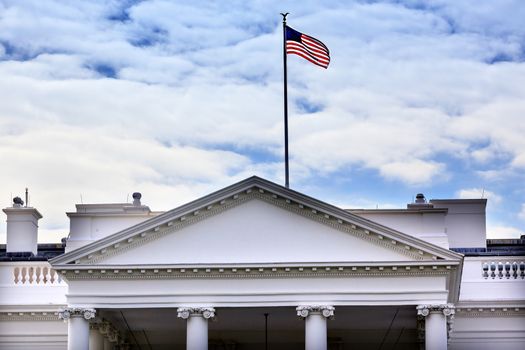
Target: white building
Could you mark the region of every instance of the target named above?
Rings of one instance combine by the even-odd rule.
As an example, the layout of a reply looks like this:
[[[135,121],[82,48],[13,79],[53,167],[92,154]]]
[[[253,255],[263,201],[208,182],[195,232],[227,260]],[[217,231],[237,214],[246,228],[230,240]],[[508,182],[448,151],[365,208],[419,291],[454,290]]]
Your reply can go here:
[[[154,212],[140,202],[140,194],[134,194],[134,204],[78,204],[75,212],[69,213],[70,233],[65,245],[37,245],[37,222],[42,216],[36,209],[24,206],[19,200],[4,212],[7,216],[7,246],[0,254],[0,349],[237,349],[447,349],[525,349],[525,240],[486,240],[485,219],[486,200],[426,200],[421,196],[404,210],[344,210],[257,177],[252,177],[170,211]]]

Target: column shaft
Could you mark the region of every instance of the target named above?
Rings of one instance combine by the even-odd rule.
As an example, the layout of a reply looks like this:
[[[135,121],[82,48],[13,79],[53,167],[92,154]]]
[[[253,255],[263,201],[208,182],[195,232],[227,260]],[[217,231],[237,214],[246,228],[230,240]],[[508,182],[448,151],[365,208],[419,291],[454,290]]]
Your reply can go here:
[[[208,350],[208,320],[201,315],[203,314],[191,314],[187,320],[187,345],[186,350]]]
[[[305,320],[305,350],[327,350],[327,329],[326,318],[319,312],[311,312]]]
[[[104,337],[103,344],[103,349],[106,350],[111,350],[113,349],[113,345],[112,344],[107,337]]]
[[[74,316],[68,319],[68,350],[89,350],[89,323],[84,317]]]
[[[89,350],[104,350],[104,338],[102,334],[100,333],[98,329],[92,329],[90,330],[89,339]]]
[[[447,350],[447,319],[443,312],[439,311],[432,311],[426,316],[425,325],[425,346],[426,350]]]

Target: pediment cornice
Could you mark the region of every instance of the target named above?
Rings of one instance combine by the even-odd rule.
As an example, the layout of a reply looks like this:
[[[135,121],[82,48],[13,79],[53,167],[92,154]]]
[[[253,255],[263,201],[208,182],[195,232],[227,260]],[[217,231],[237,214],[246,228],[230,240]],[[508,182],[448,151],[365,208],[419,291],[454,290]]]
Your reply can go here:
[[[50,260],[51,264],[57,269],[68,268],[64,265],[93,265],[102,263],[105,258],[114,255],[119,254],[176,231],[254,199],[261,200],[307,218],[380,246],[399,252],[407,256],[407,260],[428,261],[448,260],[453,261],[462,261],[462,255],[434,245],[416,238],[391,229],[300,193],[283,187],[258,177],[252,177],[233,185],[206,196],[100,240],[68,253]]]

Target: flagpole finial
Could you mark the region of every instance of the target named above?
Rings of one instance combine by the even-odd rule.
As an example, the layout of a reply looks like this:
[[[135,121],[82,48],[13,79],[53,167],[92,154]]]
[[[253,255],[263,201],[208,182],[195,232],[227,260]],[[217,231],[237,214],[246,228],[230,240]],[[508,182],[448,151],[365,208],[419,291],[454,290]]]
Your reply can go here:
[[[289,13],[287,12],[285,13],[280,13],[283,17],[283,23],[286,23],[286,18]]]

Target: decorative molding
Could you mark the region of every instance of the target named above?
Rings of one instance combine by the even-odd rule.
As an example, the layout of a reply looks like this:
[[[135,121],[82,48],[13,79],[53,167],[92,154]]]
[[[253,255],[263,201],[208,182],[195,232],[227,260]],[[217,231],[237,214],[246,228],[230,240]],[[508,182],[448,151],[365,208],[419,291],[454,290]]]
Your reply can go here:
[[[453,304],[432,304],[428,305],[418,305],[416,309],[417,309],[417,315],[421,316],[426,317],[431,313],[441,312],[443,315],[448,316],[446,317],[453,316],[455,313],[455,308]]]
[[[335,309],[333,306],[327,305],[301,305],[296,308],[297,314],[297,316],[304,318],[306,318],[312,313],[320,313],[323,317],[328,318],[333,318]]]
[[[215,309],[211,307],[181,307],[177,309],[177,317],[184,319],[188,319],[191,316],[200,316],[205,318],[206,319],[214,318],[215,316]]]
[[[89,320],[95,318],[96,314],[96,310],[95,309],[87,308],[73,307],[69,307],[64,309],[59,310],[58,315],[59,319],[66,321],[71,318],[74,317],[82,317],[86,320]]]
[[[0,321],[55,321],[60,322],[58,310],[57,312],[0,312]]]
[[[525,306],[513,307],[504,307],[500,306],[496,307],[486,306],[488,307],[456,307],[456,317],[503,317],[516,316],[525,317]]]
[[[437,256],[411,244],[404,242],[395,237],[389,237],[382,233],[374,232],[367,228],[361,227],[355,223],[340,218],[327,211],[311,207],[303,202],[295,201],[259,187],[253,186],[252,188],[234,193],[213,203],[206,203],[198,208],[192,208],[186,212],[174,217],[165,218],[165,222],[157,223],[146,230],[122,237],[118,240],[111,241],[100,246],[96,251],[88,253],[74,260],[76,264],[94,264],[106,258],[119,254],[153,240],[218,214],[253,199],[258,199],[304,217],[315,221],[372,243],[395,251],[416,260],[440,260]]]
[[[192,266],[165,268],[144,267],[138,268],[121,268],[117,269],[105,267],[69,270],[60,270],[61,275],[68,280],[107,279],[112,280],[147,279],[226,278],[269,278],[326,277],[359,277],[406,276],[445,276],[458,267],[452,265],[409,265],[401,263],[397,265],[379,266],[373,264],[348,266],[334,265],[303,266],[297,265],[272,267],[267,265],[263,266],[252,266],[248,267],[238,266],[218,267]]]

